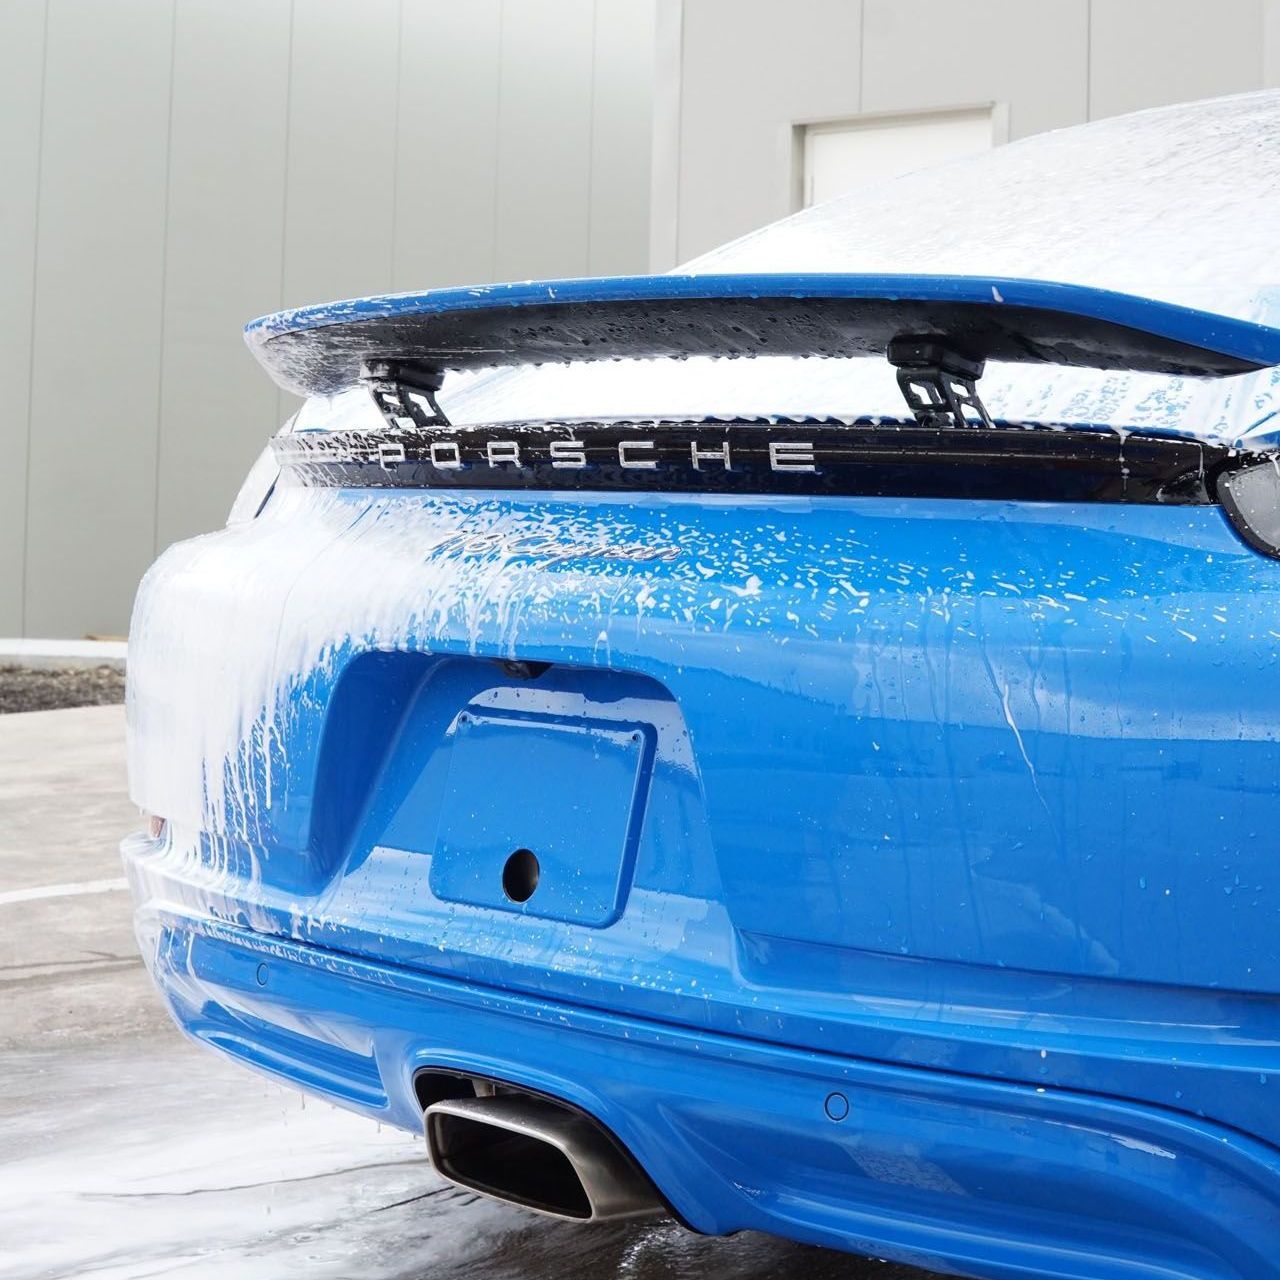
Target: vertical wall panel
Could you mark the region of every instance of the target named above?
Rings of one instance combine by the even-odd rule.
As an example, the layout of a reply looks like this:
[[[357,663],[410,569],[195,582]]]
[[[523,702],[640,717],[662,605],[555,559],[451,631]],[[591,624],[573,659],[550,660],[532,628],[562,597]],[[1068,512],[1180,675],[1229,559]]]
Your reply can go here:
[[[279,306],[291,7],[289,0],[181,0],[176,9],[173,103],[169,177],[157,506],[157,551],[177,539],[220,526],[245,473],[278,424],[276,390],[246,350],[240,334],[245,321]]]
[[[860,110],[861,0],[685,0],[683,19],[683,75],[681,89],[681,144],[679,182],[679,254],[683,260],[785,215],[793,208],[793,123],[807,119],[856,114]]]
[[[375,291],[529,275],[641,269],[647,252],[655,0],[185,0],[49,0],[48,72],[41,80],[45,0],[0,2],[0,150],[6,187],[0,206],[0,369],[6,466],[0,470],[0,632],[21,629],[23,565],[27,632],[70,635],[123,632],[138,576],[169,541],[218,525],[250,459],[293,402],[275,392],[241,347],[240,327],[252,315],[284,305]],[[30,500],[25,510],[28,388],[31,392]]]
[[[1262,8],[1263,39],[1262,50],[1262,86],[1269,88],[1280,87],[1280,0],[1261,0]]]
[[[648,266],[652,272],[672,269],[678,261],[680,204],[679,191],[683,67],[682,62],[683,25],[683,0],[655,0],[654,74],[651,91],[652,134],[650,156],[649,245]]]
[[[1091,41],[1090,118],[1099,118],[1148,107],[1248,90],[1262,85],[1263,27],[1260,0],[1097,0],[1092,4]]]
[[[405,5],[399,71],[399,114],[397,134],[394,285],[398,290],[489,281],[493,279],[501,5],[500,0],[471,0],[463,6],[452,0],[413,0]]]
[[[502,279],[586,273],[588,261],[592,76],[594,0],[505,0],[502,10],[502,32],[495,274]]]
[[[399,57],[399,0],[364,0],[357,6],[346,0],[301,0],[295,5],[290,90],[285,238],[282,304],[287,306],[386,291],[391,285],[396,106]]]
[[[22,634],[23,589],[32,314],[37,226],[37,200],[46,0],[7,0],[0,16],[0,172],[3,176],[3,195],[0,199],[0,363],[0,636]]]
[[[1083,122],[1087,117],[1088,0],[970,0],[960,5],[951,0],[865,0],[862,110],[869,112],[960,106],[989,101],[1008,104],[1010,138]]]
[[[634,0],[596,0],[593,66],[593,104],[590,167],[588,269],[591,274],[624,274],[644,271],[647,267],[655,63],[656,18],[655,5]]]
[[[400,0],[366,0],[355,6],[344,0],[295,0],[290,70],[284,237],[280,306],[294,306],[386,291],[392,287],[395,146],[400,22]],[[277,415],[283,419],[297,407],[297,397],[280,392]]]
[[[50,0],[39,209],[39,252],[35,307],[25,620],[29,634],[123,633],[136,581],[152,556],[171,46],[173,5],[153,0]]]

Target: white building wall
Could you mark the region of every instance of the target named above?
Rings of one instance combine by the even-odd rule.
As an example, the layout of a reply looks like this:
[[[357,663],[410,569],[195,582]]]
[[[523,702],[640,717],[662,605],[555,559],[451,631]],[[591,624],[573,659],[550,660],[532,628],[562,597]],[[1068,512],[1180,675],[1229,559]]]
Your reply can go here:
[[[1006,110],[1009,140],[1136,109],[1280,84],[1280,2],[1267,0],[661,0],[660,27],[680,53],[680,74],[658,80],[655,116],[666,133],[655,153],[653,266],[666,269],[797,208],[799,124],[867,115],[997,104]]]
[[[654,0],[37,0],[4,0],[0,5],[0,495],[0,635],[123,634],[139,574],[170,541],[219,526],[248,465],[290,408],[247,354],[239,334],[246,319],[284,306],[364,293],[525,276],[644,270],[648,257]]]

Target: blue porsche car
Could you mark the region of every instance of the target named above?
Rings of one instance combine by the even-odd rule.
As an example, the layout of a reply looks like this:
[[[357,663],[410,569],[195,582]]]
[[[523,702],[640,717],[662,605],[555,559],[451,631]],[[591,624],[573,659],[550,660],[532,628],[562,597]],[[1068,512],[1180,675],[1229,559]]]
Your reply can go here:
[[[938,175],[915,175],[797,216],[671,275],[453,288],[303,308],[251,323],[247,341],[268,374],[305,401],[249,479],[226,529],[169,549],[141,584],[129,646],[130,785],[151,826],[124,842],[142,952],[178,1024],[199,1043],[382,1122],[425,1133],[425,1155],[446,1179],[515,1204],[583,1222],[671,1215],[699,1233],[752,1229],[987,1280],[1277,1280],[1280,1276],[1280,443],[1280,311],[1273,296],[1280,101],[1265,95],[1133,117],[1016,145]]]

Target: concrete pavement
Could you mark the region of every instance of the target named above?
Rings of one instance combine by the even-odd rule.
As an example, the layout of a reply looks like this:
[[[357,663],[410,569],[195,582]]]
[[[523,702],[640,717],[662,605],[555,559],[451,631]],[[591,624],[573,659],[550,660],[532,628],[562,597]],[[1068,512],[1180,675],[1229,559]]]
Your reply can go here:
[[[140,825],[138,810],[127,801],[123,741],[124,708],[110,706],[0,716],[0,984],[7,1016],[0,1020],[0,1050],[47,1049],[53,1044],[81,1046],[113,1038],[167,1031],[168,1021],[153,993],[137,955],[117,847],[121,834]],[[96,881],[115,882],[121,888],[3,902],[6,895]]]

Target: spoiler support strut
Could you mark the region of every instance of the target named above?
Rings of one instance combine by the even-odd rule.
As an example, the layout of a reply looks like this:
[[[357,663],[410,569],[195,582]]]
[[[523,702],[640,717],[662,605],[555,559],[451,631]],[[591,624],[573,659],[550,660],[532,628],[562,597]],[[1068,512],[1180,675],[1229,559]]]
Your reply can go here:
[[[923,427],[969,426],[964,410],[971,409],[977,416],[977,424],[989,428],[995,426],[977,392],[976,384],[985,369],[985,361],[970,359],[929,338],[900,337],[890,340],[886,352],[887,360],[896,368],[898,385],[918,424]]]
[[[415,370],[408,377],[392,362],[373,362],[362,365],[359,381],[367,385],[382,409],[393,417],[416,426],[451,426],[450,421],[438,402],[435,394],[443,385],[443,371]],[[415,414],[407,398],[413,395],[419,402],[419,413]]]

